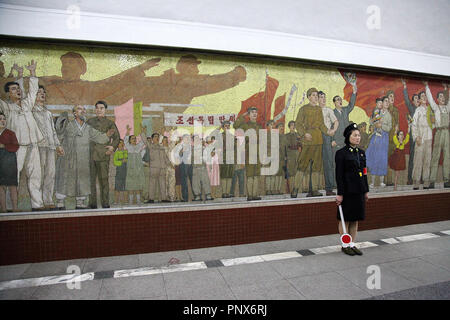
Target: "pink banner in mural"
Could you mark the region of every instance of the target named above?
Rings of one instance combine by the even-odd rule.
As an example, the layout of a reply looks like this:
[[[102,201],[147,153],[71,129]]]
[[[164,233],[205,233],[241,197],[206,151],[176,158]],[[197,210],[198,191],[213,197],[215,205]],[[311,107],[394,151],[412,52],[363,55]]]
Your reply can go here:
[[[128,124],[131,128],[131,134],[135,133],[134,132],[134,106],[133,99],[130,99],[130,100],[123,104],[114,108],[115,122],[116,125],[119,131],[121,139],[122,138],[124,138],[126,133],[126,128]]]

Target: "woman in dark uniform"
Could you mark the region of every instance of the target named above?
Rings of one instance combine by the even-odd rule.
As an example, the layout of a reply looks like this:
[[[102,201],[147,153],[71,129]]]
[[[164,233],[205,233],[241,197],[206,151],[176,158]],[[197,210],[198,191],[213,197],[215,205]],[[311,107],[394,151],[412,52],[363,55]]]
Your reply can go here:
[[[335,158],[336,166],[336,173],[337,191],[336,202],[338,206],[342,204],[343,213],[347,231],[352,236],[352,240],[355,241],[358,227],[358,221],[364,220],[365,216],[365,203],[368,199],[368,195],[369,189],[367,179],[366,157],[364,150],[358,148],[361,138],[361,136],[356,124],[352,123],[344,131],[345,142],[346,146],[337,151]],[[343,244],[342,251],[349,255],[362,255],[362,253],[352,241],[350,244]],[[339,234],[343,233],[338,207],[337,217],[339,221]]]

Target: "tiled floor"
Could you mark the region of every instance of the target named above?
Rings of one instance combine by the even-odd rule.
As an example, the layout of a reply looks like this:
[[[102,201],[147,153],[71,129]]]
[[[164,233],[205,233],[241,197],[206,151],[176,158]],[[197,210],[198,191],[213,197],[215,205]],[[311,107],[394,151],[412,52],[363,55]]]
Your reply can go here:
[[[359,232],[357,242],[367,241],[374,246],[363,249],[364,256],[347,256],[335,248],[338,238],[336,234],[324,236],[253,244],[123,256],[17,265],[0,267],[0,299],[86,299],[217,300],[293,300],[316,299],[365,299],[375,297],[382,299],[395,299],[395,293],[399,291],[399,297],[414,298],[414,294],[432,296],[432,292],[436,292],[436,298],[446,297],[442,290],[450,279],[450,221],[422,224]],[[69,265],[77,266],[88,280],[79,282],[80,289],[69,289],[66,281],[69,276],[66,272]],[[368,266],[379,266],[381,278],[379,289],[370,289],[368,285]],[[66,278],[42,278],[50,276],[62,276]],[[395,238],[396,241],[382,241],[389,238]],[[45,285],[44,280],[56,284]]]

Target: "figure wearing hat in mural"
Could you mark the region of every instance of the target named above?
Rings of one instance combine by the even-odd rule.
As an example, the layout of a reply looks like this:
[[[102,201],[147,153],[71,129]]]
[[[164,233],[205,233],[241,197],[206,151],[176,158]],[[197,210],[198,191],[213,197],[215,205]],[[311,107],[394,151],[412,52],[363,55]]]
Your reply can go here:
[[[299,173],[297,174],[299,156],[302,148],[300,135],[295,131],[295,121],[291,120],[288,124],[289,132],[285,135],[286,139],[286,161],[288,182],[290,190],[291,197],[297,197],[298,189],[297,185],[299,185],[300,181],[296,182],[296,176],[300,177]]]
[[[316,196],[323,196],[319,191],[318,193],[319,181],[319,175],[323,170],[322,147],[323,141],[322,134],[326,134],[330,136],[334,134],[333,129],[328,130],[324,123],[323,114],[318,101],[318,90],[315,88],[310,88],[307,92],[308,104],[301,107],[296,118],[296,129],[303,141],[303,149],[300,155],[298,171],[299,177],[296,177],[296,188],[300,190],[305,174],[311,174],[310,183],[311,181],[312,190],[308,193],[307,197]]]
[[[429,82],[425,82],[427,98],[435,115],[435,123],[436,133],[434,138],[434,142],[431,161],[430,184],[429,188],[433,188],[436,180],[441,150],[443,153],[443,170],[444,188],[450,188],[450,142],[449,138],[450,116],[450,100],[446,105],[445,100],[445,95],[443,91],[438,92],[436,96],[438,104],[433,99],[428,83]],[[448,87],[445,83],[444,86],[445,90],[448,91]]]
[[[233,163],[227,163],[226,159],[227,157],[227,152],[234,152],[234,146],[232,150],[227,150],[227,143],[234,142],[234,135],[230,131],[230,122],[225,120],[222,124],[223,131],[222,134],[222,146],[221,150],[218,150],[220,155],[222,156],[222,162],[219,166],[220,170],[220,183],[222,191],[222,198],[229,198],[235,196],[231,192],[231,186],[232,180],[234,173],[234,164],[236,161],[236,157],[235,155]]]
[[[252,129],[256,137],[256,141],[246,136],[245,151],[245,165],[247,180],[247,201],[257,200],[261,200],[259,193],[259,181],[261,165],[259,159],[259,130],[261,129],[261,125],[256,122],[258,114],[258,109],[255,107],[249,107],[246,112],[240,115],[236,120],[234,124],[234,129],[242,129],[246,134],[248,130]],[[245,121],[245,116],[249,115],[249,121]]]

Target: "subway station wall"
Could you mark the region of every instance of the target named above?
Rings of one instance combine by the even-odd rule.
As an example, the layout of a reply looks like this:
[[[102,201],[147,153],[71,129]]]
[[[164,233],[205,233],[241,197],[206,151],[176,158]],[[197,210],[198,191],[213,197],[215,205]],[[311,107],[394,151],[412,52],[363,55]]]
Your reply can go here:
[[[369,205],[368,221],[361,228],[375,228],[449,219],[448,191],[444,186],[446,168],[445,147],[431,142],[433,149],[440,152],[423,172],[430,172],[432,166],[437,167],[434,193],[430,196],[421,190],[429,185],[427,176],[418,176],[413,186],[413,168],[420,165],[412,156],[410,127],[414,125],[414,95],[424,92],[421,97],[428,128],[434,138],[437,124],[432,105],[438,102],[438,92],[443,92],[444,104],[448,103],[447,81],[376,72],[348,67],[344,68],[298,62],[201,52],[178,51],[16,41],[5,38],[0,49],[0,88],[12,81],[20,82],[19,73],[23,71],[23,109],[15,111],[10,103],[12,92],[1,91],[1,106],[8,130],[10,117],[30,117],[15,133],[19,146],[27,146],[24,133],[33,126],[37,136],[42,135],[37,147],[48,148],[45,129],[35,118],[37,89],[28,69],[36,68],[36,77],[45,90],[45,107],[50,113],[56,136],[64,149],[64,154],[51,153],[51,159],[37,152],[30,161],[31,154],[21,151],[8,151],[16,161],[8,162],[1,158],[3,173],[19,172],[17,209],[13,212],[12,188],[6,194],[6,213],[0,216],[2,264],[159,251],[273,240],[331,233],[335,232],[335,208],[332,200],[322,203],[300,203],[288,206],[253,208],[250,202],[241,209],[226,209],[229,203],[246,202],[248,180],[237,177],[232,199],[222,196],[232,188],[221,180],[231,176],[221,176],[220,164],[204,168],[214,200],[205,200],[205,190],[201,190],[202,201],[196,202],[190,174],[175,166],[163,173],[168,204],[158,189],[150,189],[157,181],[150,171],[145,146],[127,144],[129,160],[127,170],[134,175],[120,174],[117,150],[106,157],[107,170],[92,189],[93,171],[89,161],[94,154],[88,139],[79,150],[72,142],[90,125],[80,126],[80,132],[68,132],[67,125],[74,120],[74,107],[79,106],[86,110],[86,121],[96,118],[94,103],[100,100],[107,103],[106,117],[114,122],[121,140],[144,131],[148,137],[155,132],[168,137],[169,149],[176,142],[171,138],[177,130],[190,134],[194,133],[194,123],[202,123],[203,135],[219,130],[223,120],[231,121],[231,133],[235,122],[251,105],[258,109],[258,121],[264,129],[268,120],[273,120],[289,133],[288,122],[297,119],[298,111],[310,101],[305,95],[308,89],[315,88],[326,93],[326,108],[337,114],[333,98],[339,96],[351,122],[359,124],[364,135],[363,149],[369,150],[376,168],[369,167],[368,176],[372,194],[387,195],[376,199]],[[300,135],[295,144],[297,153],[292,157],[280,149],[279,169],[274,180],[262,175],[257,186],[261,201],[290,199],[293,186],[287,165],[295,170],[304,137]],[[90,216],[89,205],[126,209],[137,208],[143,209],[161,205],[173,205],[173,212],[118,215]],[[373,123],[386,113],[376,110],[376,99],[390,95],[385,109],[392,115],[390,130],[384,130]],[[198,213],[186,213],[177,208],[183,198],[191,204],[218,204],[224,208]],[[298,199],[309,199],[311,175],[305,173],[299,187]],[[325,174],[333,174],[333,169],[322,164],[317,184],[323,198],[326,194]],[[33,209],[44,210],[55,218],[19,220],[21,216]],[[394,137],[396,128],[410,137],[402,150],[395,147]],[[134,233],[139,246],[116,244]],[[86,217],[56,217],[67,210],[86,213]],[[381,162],[386,174],[373,174]],[[63,243],[73,249],[65,251],[55,243]],[[306,123],[298,123],[306,132],[310,129]],[[378,144],[380,135],[387,138],[383,145]],[[97,198],[92,204],[92,190],[96,190]],[[279,229],[272,222],[281,217]],[[188,181],[185,191],[182,187],[182,179]],[[76,159],[86,160],[83,164],[76,164]],[[423,81],[428,81],[429,95]],[[391,205],[390,199],[395,199],[395,209]],[[110,194],[101,198],[107,188]],[[144,235],[150,229],[151,239]],[[339,148],[330,144],[331,150]]]

